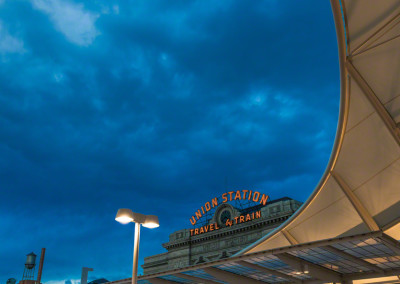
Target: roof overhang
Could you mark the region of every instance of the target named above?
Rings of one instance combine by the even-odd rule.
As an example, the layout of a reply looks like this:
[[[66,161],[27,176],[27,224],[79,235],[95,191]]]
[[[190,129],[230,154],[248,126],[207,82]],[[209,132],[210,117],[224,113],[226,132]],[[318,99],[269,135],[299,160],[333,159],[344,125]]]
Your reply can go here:
[[[400,243],[381,231],[363,234],[324,240],[294,245],[240,255],[220,260],[140,277],[140,283],[254,283],[260,283],[264,282],[271,283],[301,283],[308,284],[328,282],[342,283],[348,281],[367,279],[377,277],[387,277],[400,275]],[[117,284],[130,284],[131,278],[111,282]]]

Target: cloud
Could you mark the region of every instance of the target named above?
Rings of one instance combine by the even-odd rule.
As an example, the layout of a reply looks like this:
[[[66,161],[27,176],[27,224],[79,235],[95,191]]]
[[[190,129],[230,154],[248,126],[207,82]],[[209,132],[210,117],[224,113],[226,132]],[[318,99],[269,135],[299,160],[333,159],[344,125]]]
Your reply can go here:
[[[12,56],[0,67],[0,186],[7,194],[0,202],[1,227],[8,233],[0,237],[0,281],[22,274],[25,255],[31,251],[38,253],[43,246],[47,248],[43,280],[59,284],[79,277],[82,266],[94,267],[97,276],[113,280],[129,277],[132,245],[132,226],[119,226],[114,220],[116,209],[126,207],[147,214],[158,214],[162,226],[157,230],[147,230],[141,246],[140,264],[144,257],[164,251],[161,245],[173,231],[189,226],[188,217],[201,202],[221,193],[225,188],[256,188],[276,198],[286,195],[303,201],[318,181],[327,163],[334,138],[339,98],[336,38],[329,3],[281,1],[120,1],[31,0],[27,1],[6,1],[0,10],[1,25],[0,42],[10,37],[15,50],[27,49],[23,56]]]
[[[8,32],[4,27],[2,22],[0,20],[0,53],[4,54],[9,53],[24,53],[25,51],[23,41],[15,37],[11,36]]]
[[[82,4],[77,4],[62,0],[32,0],[32,3],[35,8],[49,15],[57,30],[63,33],[69,41],[82,46],[89,46],[100,33],[95,27],[95,23],[99,16],[84,9]]]

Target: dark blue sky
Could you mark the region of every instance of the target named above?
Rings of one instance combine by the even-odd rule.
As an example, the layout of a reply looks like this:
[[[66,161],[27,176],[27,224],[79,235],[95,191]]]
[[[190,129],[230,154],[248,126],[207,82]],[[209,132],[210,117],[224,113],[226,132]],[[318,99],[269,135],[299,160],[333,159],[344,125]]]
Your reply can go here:
[[[255,189],[275,199],[286,196],[305,201],[316,185],[328,161],[336,130],[339,100],[339,77],[335,31],[329,1],[244,1],[187,0],[177,1],[98,0],[77,2],[70,0],[0,0],[0,190],[0,284],[12,277],[21,280],[26,253],[33,251],[39,254],[42,247],[47,249],[42,281],[49,283],[77,282],[83,266],[94,267],[90,279],[102,277],[112,280],[129,277],[131,270],[134,226],[123,226],[114,221],[116,209],[126,207],[142,213],[159,215],[161,226],[157,230],[142,229],[140,264],[145,256],[163,252],[161,245],[173,231],[190,227],[189,218],[200,205],[228,189]]]

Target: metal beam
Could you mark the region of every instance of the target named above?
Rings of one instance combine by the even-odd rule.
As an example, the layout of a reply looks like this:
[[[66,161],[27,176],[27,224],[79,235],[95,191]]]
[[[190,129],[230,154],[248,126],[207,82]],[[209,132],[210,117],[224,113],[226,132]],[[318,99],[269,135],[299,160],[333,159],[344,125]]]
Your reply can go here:
[[[132,279],[130,278],[124,278],[126,279],[122,279],[114,281],[106,282],[109,284],[125,284],[126,282],[126,284],[130,283],[128,284],[132,283]],[[140,279],[140,277],[143,277],[141,276],[139,276],[139,281]]]
[[[369,228],[372,231],[378,231],[379,227],[375,221],[367,210],[356,196],[351,189],[339,174],[331,170],[331,174],[348,199],[363,221]]]
[[[384,226],[382,227],[382,231],[386,231],[390,229],[400,223],[400,217],[398,217],[396,218]]]
[[[372,89],[354,66],[350,60],[347,60],[345,64],[346,68],[348,72],[358,85],[364,93],[374,108],[377,113],[380,117],[395,140],[400,147],[400,129],[398,128],[396,123],[390,114],[386,109]]]
[[[354,57],[364,53],[368,51],[376,48],[383,45],[388,43],[396,39],[400,38],[400,35],[395,35],[397,36],[394,36],[384,41],[377,44],[371,46],[357,53],[352,55],[352,58],[354,58]]]
[[[280,272],[276,270],[270,269],[263,266],[252,263],[250,263],[246,261],[237,261],[236,263],[249,268],[257,270],[261,272],[279,277],[290,281],[291,282],[298,283],[302,283],[302,280],[286,274]]]
[[[183,278],[188,280],[195,281],[195,283],[213,284],[219,284],[219,282],[217,282],[210,280],[202,278],[189,275],[181,273],[176,273],[178,274],[173,274],[176,276],[180,278]]]
[[[206,267],[208,268],[204,268],[204,271],[209,274],[222,281],[227,282],[231,284],[244,284],[242,283],[257,284],[264,283],[266,282],[256,280],[245,276],[225,271],[217,268],[211,267]]]
[[[342,282],[342,274],[324,267],[317,265],[313,263],[292,255],[287,253],[275,255],[282,261],[290,266],[297,271],[302,272],[305,266],[308,266],[309,275],[315,278],[325,281],[339,283],[337,282]]]
[[[299,243],[298,242],[287,230],[283,229],[282,228],[281,232],[291,245],[295,245]]]
[[[399,241],[398,241],[386,234],[382,234],[382,236],[377,238],[379,241],[388,247],[398,255],[400,255],[400,245]]]
[[[384,270],[373,264],[369,262],[357,257],[353,255],[336,248],[332,246],[325,246],[327,247],[323,247],[323,249],[328,251],[334,254],[342,257],[355,263],[374,271],[379,273],[383,273],[385,271]]]
[[[174,284],[174,283],[176,284],[176,282],[163,279],[159,278],[155,278],[148,280],[151,282],[149,283],[156,284]]]

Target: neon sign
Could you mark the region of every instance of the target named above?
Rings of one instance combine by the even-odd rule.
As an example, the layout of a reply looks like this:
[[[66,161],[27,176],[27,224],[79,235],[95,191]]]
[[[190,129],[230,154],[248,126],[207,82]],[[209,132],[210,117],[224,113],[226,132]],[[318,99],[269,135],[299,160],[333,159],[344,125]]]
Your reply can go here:
[[[240,200],[247,200],[259,203],[265,206],[270,196],[264,194],[260,194],[258,191],[246,190],[238,190],[236,191],[230,191],[222,194],[222,204],[229,201]],[[219,206],[219,201],[217,196],[210,201],[207,202],[196,211],[194,215],[192,215],[190,219],[190,223],[194,226],[200,218],[201,218],[209,211],[213,208]],[[225,226],[230,226],[250,221],[256,219],[261,218],[261,211],[255,212],[239,216],[230,219],[230,216],[226,218],[225,222]],[[213,231],[221,229],[217,223],[213,223],[202,227],[198,229],[194,229],[190,230],[191,236]]]
[[[225,225],[226,227],[246,222],[256,219],[261,218],[261,211],[255,211],[257,212],[250,213],[243,215],[235,217],[231,220],[227,218]],[[201,228],[191,229],[190,231],[190,235],[193,236],[209,232],[216,230],[219,230],[220,228],[217,223],[213,223],[208,225],[200,227]]]

